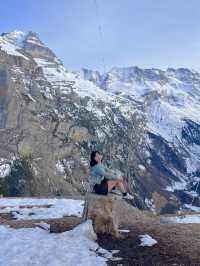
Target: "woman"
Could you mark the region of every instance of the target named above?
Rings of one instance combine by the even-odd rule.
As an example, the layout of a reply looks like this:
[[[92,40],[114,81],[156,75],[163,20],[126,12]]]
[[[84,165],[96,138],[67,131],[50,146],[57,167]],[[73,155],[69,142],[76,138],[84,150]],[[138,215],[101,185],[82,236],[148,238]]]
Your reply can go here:
[[[96,194],[99,194],[106,195],[114,189],[116,188],[120,190],[123,196],[124,197],[128,199],[133,199],[133,197],[129,194],[126,191],[123,184],[123,180],[121,175],[121,172],[116,170],[116,171],[109,169],[102,164],[102,156],[100,152],[98,151],[92,151],[91,156],[90,164],[91,168],[91,181],[93,184],[93,188]]]

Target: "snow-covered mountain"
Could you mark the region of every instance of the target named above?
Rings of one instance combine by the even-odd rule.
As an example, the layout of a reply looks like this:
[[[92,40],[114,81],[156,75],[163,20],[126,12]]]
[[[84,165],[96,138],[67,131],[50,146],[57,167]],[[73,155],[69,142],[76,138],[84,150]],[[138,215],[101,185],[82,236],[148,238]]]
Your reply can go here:
[[[150,147],[157,142],[159,143],[155,152],[157,163],[162,164],[166,171],[179,178],[165,189],[172,191],[176,189],[183,189],[188,187],[188,181],[194,182],[193,189],[199,190],[197,182],[199,180],[200,158],[200,115],[199,117],[200,109],[199,103],[200,97],[200,74],[196,71],[184,68],[174,69],[169,67],[166,71],[158,69],[143,69],[136,67],[130,67],[126,68],[114,68],[109,72],[102,75],[96,71],[82,70],[79,75],[91,81],[106,91],[133,101],[138,103],[138,109],[141,105],[147,121],[146,125],[149,133],[150,141]],[[192,194],[198,196],[198,193],[191,192]],[[170,164],[167,168],[168,162]]]
[[[1,152],[1,167],[3,179],[8,180],[8,176],[13,176],[12,167],[26,158],[31,158],[28,165],[32,174],[32,179],[27,181],[27,173],[20,184],[24,182],[23,193],[42,194],[61,194],[80,193],[82,188],[80,182],[82,176],[88,175],[88,163],[89,155],[92,149],[101,149],[105,155],[105,161],[112,166],[120,169],[124,173],[129,189],[137,192],[137,205],[143,204],[157,211],[164,212],[175,210],[181,206],[192,208],[191,203],[200,207],[198,182],[200,178],[199,162],[200,158],[200,120],[199,116],[200,82],[200,73],[185,68],[164,70],[154,69],[141,69],[137,67],[115,68],[103,75],[98,72],[85,69],[78,71],[66,70],[62,63],[56,56],[39,38],[37,34],[32,32],[26,33],[17,31],[9,33],[3,33],[0,37],[0,89],[1,95],[0,132],[4,145]],[[12,144],[8,141],[14,134],[15,138]],[[32,182],[35,187],[30,189]]]

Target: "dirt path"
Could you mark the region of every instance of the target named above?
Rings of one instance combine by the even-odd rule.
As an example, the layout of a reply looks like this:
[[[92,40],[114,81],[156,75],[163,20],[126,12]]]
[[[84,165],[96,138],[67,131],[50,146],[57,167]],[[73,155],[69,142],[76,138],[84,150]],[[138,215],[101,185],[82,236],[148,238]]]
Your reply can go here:
[[[108,265],[116,265],[151,266],[163,266],[168,265],[179,266],[177,265],[186,266],[200,266],[200,224],[169,224],[161,224],[157,223],[153,224],[145,223],[137,223],[134,227],[130,228],[130,232],[125,238],[121,239],[114,239],[110,237],[100,236],[98,241],[101,246],[106,249],[111,250],[115,249],[121,251],[114,256],[121,257],[124,260],[118,261],[113,261],[108,263]],[[148,234],[159,242],[157,244],[151,247],[144,247],[140,246],[140,240],[138,236],[141,234]]]

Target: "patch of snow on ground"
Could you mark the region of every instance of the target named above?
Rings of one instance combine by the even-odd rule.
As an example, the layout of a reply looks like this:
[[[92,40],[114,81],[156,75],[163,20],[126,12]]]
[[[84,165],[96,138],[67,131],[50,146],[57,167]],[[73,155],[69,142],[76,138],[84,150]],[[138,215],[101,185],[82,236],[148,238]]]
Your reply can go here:
[[[40,266],[64,266],[68,265],[73,266],[106,266],[106,261],[112,257],[112,254],[106,250],[101,249],[101,254],[98,254],[99,245],[95,241],[97,237],[93,229],[91,220],[89,220],[84,223],[76,227],[72,230],[57,234],[49,232],[39,228],[32,228],[14,229],[7,226],[0,226],[0,240],[3,245],[1,245],[0,254],[0,265],[19,266],[35,265]]]
[[[0,208],[0,213],[8,213],[12,212],[13,216],[18,220],[44,219],[61,218],[65,216],[74,216],[81,217],[83,212],[84,205],[84,201],[82,200],[64,199],[25,199],[27,198],[21,199],[10,199],[0,198],[0,207],[6,207],[1,209]],[[32,208],[20,207],[22,208],[18,207],[24,205],[34,206]],[[38,207],[41,205],[53,205],[49,207]]]
[[[192,215],[176,216],[166,217],[162,217],[161,220],[162,223],[173,224],[181,223],[186,224],[192,224],[190,223],[199,224],[200,222],[200,214],[194,214],[196,215]]]
[[[140,246],[152,246],[158,243],[157,240],[153,239],[150,235],[146,234],[142,235],[139,235],[139,239],[140,237],[141,242]]]
[[[184,208],[185,206],[186,208],[196,212],[200,212],[200,207],[194,206],[190,204],[184,204]]]
[[[42,205],[46,205],[55,204],[58,199],[56,198],[23,198],[0,198],[0,206],[2,207],[13,206],[13,207],[17,205],[23,206],[25,205],[34,206],[38,205],[38,206]]]

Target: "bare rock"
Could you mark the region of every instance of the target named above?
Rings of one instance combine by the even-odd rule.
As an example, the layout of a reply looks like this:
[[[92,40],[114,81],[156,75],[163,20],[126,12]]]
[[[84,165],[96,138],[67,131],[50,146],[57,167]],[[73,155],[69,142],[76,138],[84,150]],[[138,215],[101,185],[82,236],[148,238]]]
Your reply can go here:
[[[87,196],[84,217],[86,219],[92,219],[95,232],[97,233],[104,234],[110,234],[114,236],[118,236],[118,220],[116,216],[116,212],[114,211],[115,205],[115,201],[113,197],[109,196],[101,196],[93,194],[90,194]]]
[[[153,219],[153,217],[149,216],[143,212],[138,209],[134,207],[119,196],[112,195],[104,196],[97,195],[92,193],[87,195],[84,214],[84,219],[92,219],[95,232],[98,234],[106,234],[114,236],[119,238],[119,228],[121,227],[134,225],[138,221],[146,219]]]

